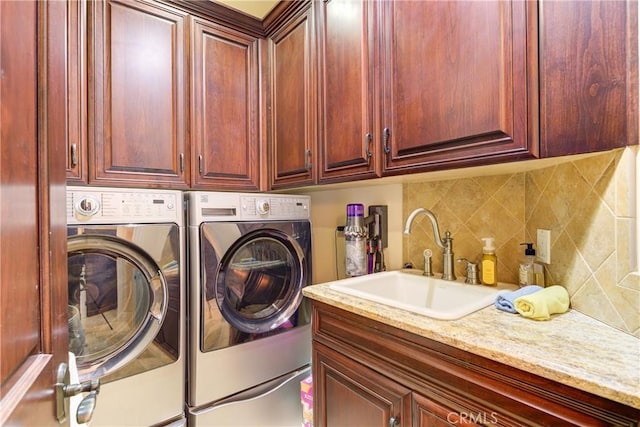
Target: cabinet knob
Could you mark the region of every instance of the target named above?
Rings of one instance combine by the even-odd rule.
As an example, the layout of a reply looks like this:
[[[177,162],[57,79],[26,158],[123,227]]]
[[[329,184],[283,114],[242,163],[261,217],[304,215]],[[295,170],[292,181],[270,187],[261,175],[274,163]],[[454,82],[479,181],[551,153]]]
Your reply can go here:
[[[388,426],[391,427],[396,427],[400,425],[400,422],[399,417],[392,417],[389,419],[389,423]]]

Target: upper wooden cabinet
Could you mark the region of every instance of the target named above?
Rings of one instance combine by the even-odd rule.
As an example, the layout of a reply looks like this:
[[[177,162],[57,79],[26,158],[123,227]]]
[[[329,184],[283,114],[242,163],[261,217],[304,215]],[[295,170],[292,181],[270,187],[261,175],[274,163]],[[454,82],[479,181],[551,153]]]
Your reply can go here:
[[[382,96],[380,129],[384,151],[383,174],[394,174],[510,160],[537,155],[537,143],[531,141],[528,129],[533,112],[529,107],[528,89],[533,82],[527,79],[528,68],[535,59],[527,49],[527,23],[536,22],[537,10],[535,3],[517,1],[483,2],[440,1],[434,2],[401,2],[381,1],[381,44]]]
[[[185,13],[158,3],[108,0],[89,2],[89,122],[91,163],[89,183],[130,184],[157,186],[187,187],[187,175],[184,168],[187,145],[186,117],[185,113],[187,90],[185,72],[186,32]]]
[[[269,189],[315,184],[316,152],[316,90],[313,51],[313,10],[310,3],[306,3],[297,14],[270,37],[268,41],[270,103],[269,104]]]
[[[67,33],[67,61],[66,86],[67,90],[65,116],[66,120],[66,147],[67,151],[66,160],[66,172],[67,182],[75,184],[86,183],[88,179],[87,136],[87,102],[86,55],[87,51],[86,40],[86,0],[66,2],[67,15],[66,19]]]
[[[319,183],[341,180],[352,180],[376,177],[379,157],[379,136],[376,132],[374,113],[376,103],[375,82],[375,56],[378,2],[364,2],[349,0],[323,0],[316,3],[317,9],[318,69],[319,92]]]
[[[540,33],[540,132],[541,153],[545,157],[590,152],[638,144],[638,3],[634,1],[542,1],[540,5],[541,22]]]
[[[191,100],[192,174],[191,184],[193,188],[252,190],[260,189],[259,100],[258,39],[199,19],[194,19],[192,29],[192,96]]]

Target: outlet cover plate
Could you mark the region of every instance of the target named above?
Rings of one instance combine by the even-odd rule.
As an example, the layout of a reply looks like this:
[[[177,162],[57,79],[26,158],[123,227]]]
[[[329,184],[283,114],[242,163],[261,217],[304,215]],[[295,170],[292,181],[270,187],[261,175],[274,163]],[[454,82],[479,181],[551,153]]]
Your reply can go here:
[[[551,231],[543,229],[537,229],[537,233],[536,256],[539,262],[546,264],[551,264]]]

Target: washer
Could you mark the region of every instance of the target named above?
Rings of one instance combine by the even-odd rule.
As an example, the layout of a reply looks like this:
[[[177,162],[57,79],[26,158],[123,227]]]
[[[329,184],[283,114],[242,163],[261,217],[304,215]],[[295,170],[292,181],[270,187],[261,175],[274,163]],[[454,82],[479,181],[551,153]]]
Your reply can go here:
[[[187,413],[189,426],[300,426],[302,421],[300,398],[300,381],[310,374],[311,347],[310,306],[300,290],[311,283],[311,242],[310,197],[303,196],[247,193],[187,192],[190,275]]]
[[[185,238],[183,197],[181,191],[79,187],[67,187],[68,266],[69,282],[69,325],[70,351],[76,354],[80,380],[100,379],[101,385],[90,426],[147,426],[159,424],[185,425],[184,404],[185,390],[185,293]]]

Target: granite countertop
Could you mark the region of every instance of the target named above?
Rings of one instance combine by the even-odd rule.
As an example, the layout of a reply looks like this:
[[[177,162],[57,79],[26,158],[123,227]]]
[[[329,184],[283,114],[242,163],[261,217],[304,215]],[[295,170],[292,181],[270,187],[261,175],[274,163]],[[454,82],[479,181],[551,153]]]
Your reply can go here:
[[[331,289],[329,283],[305,287],[302,293],[309,298],[331,305],[362,316],[505,364],[635,408],[640,409],[640,339],[613,328],[574,310],[553,317],[546,321],[537,321],[499,310],[491,306],[457,320],[438,320],[353,296]],[[499,333],[487,333],[487,331],[499,331]]]

